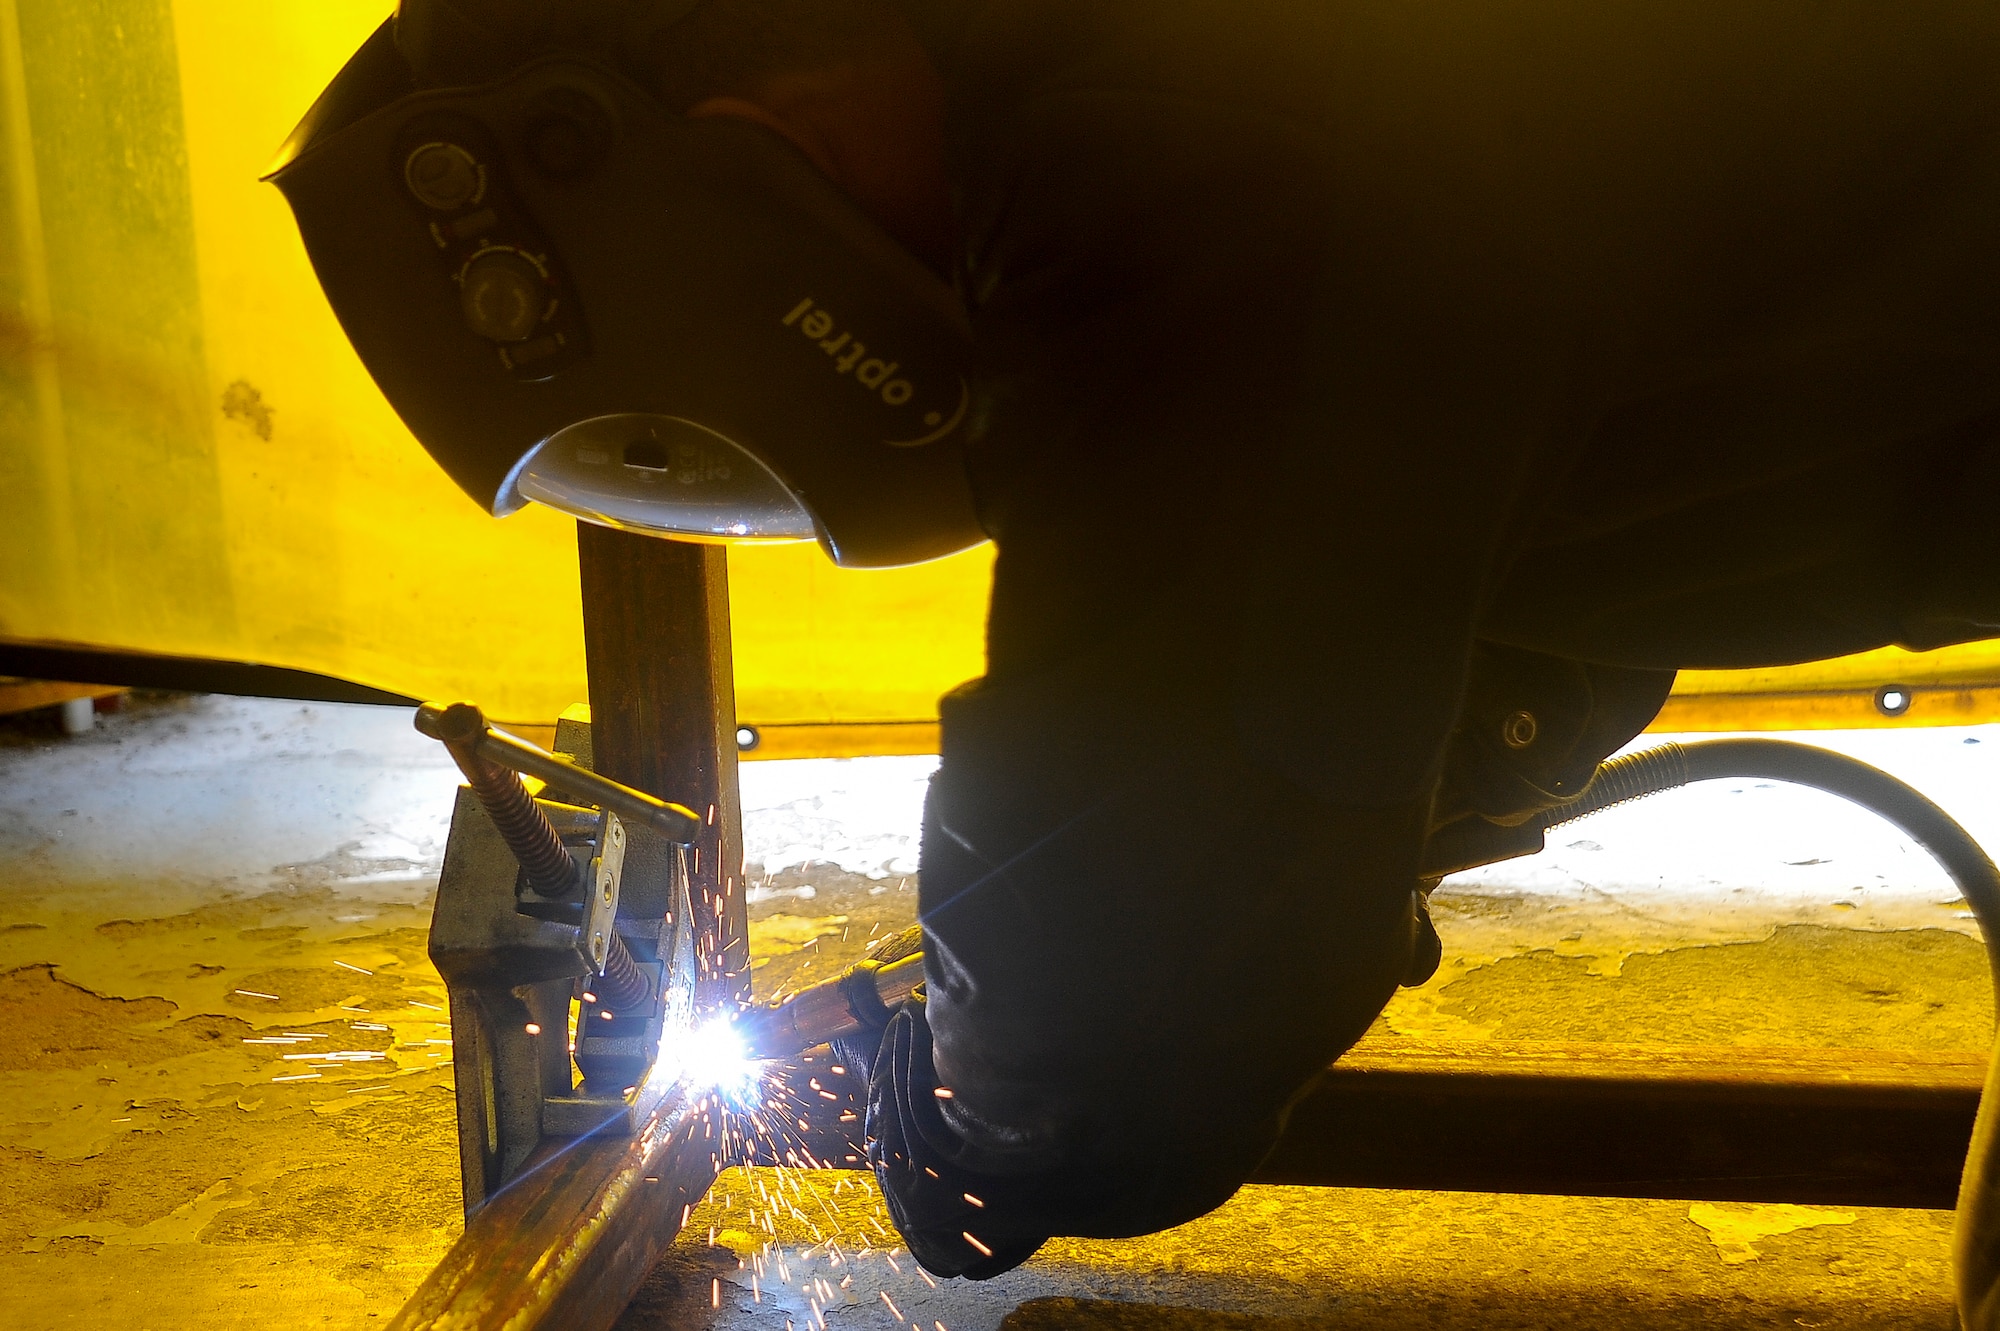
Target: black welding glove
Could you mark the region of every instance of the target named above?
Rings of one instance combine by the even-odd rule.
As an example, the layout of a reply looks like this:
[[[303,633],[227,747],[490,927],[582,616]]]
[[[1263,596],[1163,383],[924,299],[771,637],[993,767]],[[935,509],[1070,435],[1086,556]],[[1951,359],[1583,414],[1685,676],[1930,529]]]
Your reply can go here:
[[[859,1033],[830,1041],[836,1063],[859,1082],[859,1098],[865,1099],[883,1034],[893,1013],[883,1009],[878,1022],[867,1025]],[[867,960],[888,966],[923,950],[923,934],[921,925],[913,925],[903,931],[879,941],[870,949]],[[865,1000],[851,1004],[857,1014],[867,1016],[875,1005]]]
[[[1428,908],[1430,893],[1437,885],[1436,880],[1426,880],[1412,894],[1414,922],[1410,959],[1399,985],[1406,988],[1419,988],[1435,976],[1442,962],[1442,944]]]
[[[1002,1179],[965,1170],[956,1160],[967,1148],[946,1119],[949,1090],[939,1086],[931,1055],[932,1044],[921,996],[912,999],[891,1018],[872,1072],[867,1117],[868,1155],[895,1223],[917,1261],[934,1275],[982,1280],[1003,1274],[1028,1260],[1050,1234],[1018,1218],[1041,1210],[1034,1181]]]

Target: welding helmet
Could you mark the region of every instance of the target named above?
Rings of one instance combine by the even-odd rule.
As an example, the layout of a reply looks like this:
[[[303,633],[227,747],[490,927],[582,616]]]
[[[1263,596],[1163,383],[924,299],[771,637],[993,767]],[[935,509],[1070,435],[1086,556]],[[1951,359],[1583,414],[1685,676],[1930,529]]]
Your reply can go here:
[[[888,567],[940,557],[981,542],[960,448],[969,406],[970,335],[959,299],[774,133],[731,118],[691,119],[668,111],[607,59],[641,13],[656,31],[695,8],[694,0],[484,0],[477,23],[443,0],[408,0],[329,86],[287,143],[271,176],[292,207],[316,273],[343,328],[381,390],[434,460],[478,503],[502,517],[535,500],[603,525],[703,540],[816,540],[844,567]]]

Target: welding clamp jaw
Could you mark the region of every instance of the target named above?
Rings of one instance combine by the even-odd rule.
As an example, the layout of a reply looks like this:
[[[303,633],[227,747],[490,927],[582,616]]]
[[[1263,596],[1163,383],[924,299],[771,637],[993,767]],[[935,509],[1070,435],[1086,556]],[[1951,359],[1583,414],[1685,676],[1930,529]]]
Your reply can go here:
[[[691,1025],[698,969],[684,844],[700,822],[688,810],[589,772],[587,723],[561,721],[553,754],[492,729],[474,705],[432,705],[418,710],[417,729],[445,744],[467,778],[454,811],[430,934],[430,955],[447,984],[455,1042],[462,1173],[468,1210],[475,1209],[517,1174],[547,1141],[606,1132],[632,1135],[642,1127],[629,1092],[651,1075],[667,1032]],[[533,797],[520,779],[524,771],[599,807],[589,808]]]

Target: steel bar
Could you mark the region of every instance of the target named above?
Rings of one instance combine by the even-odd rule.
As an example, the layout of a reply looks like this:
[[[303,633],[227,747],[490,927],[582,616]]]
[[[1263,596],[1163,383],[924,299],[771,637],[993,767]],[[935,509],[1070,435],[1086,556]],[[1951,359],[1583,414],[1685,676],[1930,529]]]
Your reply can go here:
[[[469,1218],[463,1234],[390,1325],[394,1331],[496,1331],[500,1328],[600,1331],[611,1326],[682,1224],[687,1210],[705,1194],[719,1168],[715,1125],[676,1088],[649,1092],[642,1132],[628,1140],[606,1134],[582,1139],[545,1151],[510,1185]]]
[[[1380,1036],[1358,1044],[1293,1110],[1286,1133],[1254,1181],[1267,1184],[1948,1209],[1953,1205],[1981,1089],[1986,1057],[1976,1053],[1886,1053],[1876,1051],[1432,1040]],[[813,1158],[838,1167],[860,1167],[861,1104],[842,1080],[825,1078],[829,1056],[822,1050],[805,1063],[792,1098],[812,1124],[800,1137]],[[851,1093],[829,1104],[807,1087],[811,1077]],[[766,1154],[746,1163],[791,1164]]]
[[[697,912],[705,923],[701,998],[709,1004],[749,997],[748,931],[742,865],[733,674],[725,551],[720,547],[671,542],[583,524],[579,528],[579,553],[584,596],[586,649],[593,716],[593,770],[630,786],[669,793],[695,811],[702,824],[689,853],[690,889]]]
[[[1332,1186],[1950,1209],[1954,1204],[1987,1064],[1983,1054],[1384,1039],[1364,1040],[1293,1110],[1287,1133],[1258,1176],[1259,1182]]]

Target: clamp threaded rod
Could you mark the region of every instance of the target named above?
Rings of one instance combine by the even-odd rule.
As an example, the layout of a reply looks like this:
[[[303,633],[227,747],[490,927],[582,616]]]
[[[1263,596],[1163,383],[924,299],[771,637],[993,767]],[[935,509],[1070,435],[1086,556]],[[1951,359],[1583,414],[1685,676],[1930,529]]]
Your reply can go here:
[[[556,899],[574,896],[581,882],[580,872],[554,825],[535,803],[518,774],[489,761],[462,745],[447,742],[447,746],[490,821],[522,866],[537,894]]]
[[[549,817],[539,808],[517,772],[491,760],[479,752],[479,741],[489,733],[482,712],[470,703],[445,706],[427,705],[418,712],[417,729],[445,744],[492,824],[526,872],[530,884],[541,896],[558,899],[575,895],[584,877]],[[605,967],[593,989],[604,1011],[615,1012],[639,1009],[653,998],[653,984],[638,966],[623,938],[613,930],[607,944]]]

